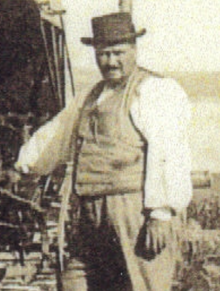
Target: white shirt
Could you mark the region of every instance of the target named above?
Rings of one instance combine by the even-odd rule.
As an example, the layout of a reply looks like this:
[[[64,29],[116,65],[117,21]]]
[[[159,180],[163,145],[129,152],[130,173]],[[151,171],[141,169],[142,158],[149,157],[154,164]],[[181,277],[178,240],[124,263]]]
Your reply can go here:
[[[146,139],[148,143],[146,170],[147,175],[145,183],[145,196],[144,203],[145,207],[156,209],[152,216],[159,219],[166,220],[170,218],[170,214],[160,209],[172,208],[178,212],[180,212],[188,206],[192,196],[192,189],[190,176],[191,166],[190,153],[188,145],[187,129],[190,118],[190,109],[186,94],[183,90],[173,79],[165,78],[149,77],[140,84],[139,91],[139,97],[134,100],[131,106],[130,112],[134,123]],[[72,130],[71,123],[74,122],[74,117],[80,110],[81,99],[77,98],[73,102],[51,121],[38,130],[28,142],[21,148],[18,160],[16,164],[17,169],[29,170],[39,174],[46,174],[52,171],[62,160],[63,151],[69,150],[68,144],[65,140],[70,135]],[[98,102],[102,102],[103,98],[107,98],[108,92],[104,92]]]
[[[158,78],[150,77],[141,85],[140,92],[140,98],[133,102],[131,109],[131,114],[135,124],[149,143],[146,168],[147,177],[145,183],[145,196],[144,203],[146,207],[154,208],[171,207],[178,212],[187,207],[192,197],[192,189],[190,173],[191,171],[191,157],[188,142],[188,126],[190,119],[190,108],[186,93],[183,90],[173,79],[167,78]]]

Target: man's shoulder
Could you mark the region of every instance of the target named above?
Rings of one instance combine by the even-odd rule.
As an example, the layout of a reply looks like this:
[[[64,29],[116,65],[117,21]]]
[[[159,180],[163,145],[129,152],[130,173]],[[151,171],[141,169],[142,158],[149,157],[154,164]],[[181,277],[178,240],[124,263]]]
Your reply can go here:
[[[140,67],[140,65],[137,69],[137,74],[141,75],[142,77],[143,75],[143,80],[148,79],[150,77],[156,79],[163,79],[164,77],[161,73],[147,69],[148,68]]]
[[[144,68],[140,68],[140,71],[139,71],[142,76],[139,83],[139,87],[140,91],[153,92],[155,94],[159,93],[158,94],[163,96],[172,95],[183,95],[187,96],[184,90],[180,84],[173,78],[167,76],[163,76],[162,74],[152,71],[148,70]]]
[[[151,71],[144,68],[138,68],[138,73],[140,77],[135,87],[136,94],[134,95],[138,98],[133,99],[139,104],[139,107],[146,108],[153,108],[152,111],[159,108],[162,110],[167,110],[168,107],[172,109],[182,107],[187,107],[189,102],[188,97],[186,93],[179,83],[173,78],[166,76],[164,76],[156,72]]]
[[[155,71],[149,70],[146,68],[142,67],[138,67],[136,71],[136,79],[138,84],[140,84],[145,83],[148,79],[159,80],[159,81],[164,79],[164,76],[161,74]]]

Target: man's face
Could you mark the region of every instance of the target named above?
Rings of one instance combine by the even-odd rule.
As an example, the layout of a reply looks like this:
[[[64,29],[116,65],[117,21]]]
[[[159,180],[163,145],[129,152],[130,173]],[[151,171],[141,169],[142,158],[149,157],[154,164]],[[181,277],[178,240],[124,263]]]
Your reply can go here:
[[[136,45],[134,44],[117,44],[119,45],[115,45],[103,48],[96,48],[96,58],[98,66],[105,80],[113,81],[117,82],[125,78],[130,76],[136,64]]]

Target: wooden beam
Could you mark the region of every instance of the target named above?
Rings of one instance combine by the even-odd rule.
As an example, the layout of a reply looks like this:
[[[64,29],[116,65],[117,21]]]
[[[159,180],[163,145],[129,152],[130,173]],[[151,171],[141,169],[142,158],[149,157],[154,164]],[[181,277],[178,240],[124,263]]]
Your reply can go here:
[[[119,11],[122,12],[128,12],[132,14],[132,0],[119,0]]]

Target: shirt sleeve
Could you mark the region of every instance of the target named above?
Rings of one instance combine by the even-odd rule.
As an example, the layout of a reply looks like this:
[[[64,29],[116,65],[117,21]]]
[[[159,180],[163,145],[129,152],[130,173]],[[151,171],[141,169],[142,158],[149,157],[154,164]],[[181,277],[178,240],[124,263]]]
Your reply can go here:
[[[26,173],[32,173],[40,175],[46,175],[50,173],[59,165],[68,161],[68,159],[70,152],[70,148],[71,138],[73,134],[74,129],[74,120],[76,119],[78,110],[74,99],[69,105],[50,121],[37,130],[30,139],[30,140],[23,145],[20,149],[18,159],[14,167],[19,171]]]
[[[163,208],[171,208],[177,212],[180,212],[188,206],[192,196],[192,189],[190,171],[191,173],[191,163],[190,152],[188,142],[188,127],[190,119],[190,107],[187,96],[183,89],[179,86],[177,82],[169,78],[160,78],[150,77],[141,84],[139,90],[139,95],[133,103],[131,107],[131,115],[134,123],[140,131],[148,144],[146,164],[145,194],[144,203],[145,207],[154,209]]]

